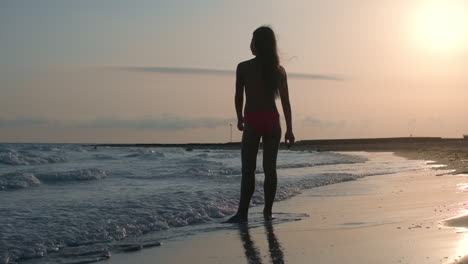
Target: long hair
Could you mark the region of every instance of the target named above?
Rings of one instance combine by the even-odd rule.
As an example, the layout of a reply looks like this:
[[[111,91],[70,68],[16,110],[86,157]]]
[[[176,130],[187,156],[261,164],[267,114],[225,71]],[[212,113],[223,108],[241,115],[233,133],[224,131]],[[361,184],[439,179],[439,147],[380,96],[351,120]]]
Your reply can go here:
[[[259,59],[261,70],[265,93],[268,96],[275,98],[279,97],[280,70],[279,71],[280,63],[279,58],[277,50],[277,45],[276,38],[275,34],[271,28],[267,26],[263,26],[256,29],[253,33],[253,43],[255,50],[258,61]]]

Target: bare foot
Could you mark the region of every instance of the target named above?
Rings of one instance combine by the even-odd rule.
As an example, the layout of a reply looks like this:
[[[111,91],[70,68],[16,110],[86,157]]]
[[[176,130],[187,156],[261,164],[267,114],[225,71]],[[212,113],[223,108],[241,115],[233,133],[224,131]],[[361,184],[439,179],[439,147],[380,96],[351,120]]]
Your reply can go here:
[[[269,211],[264,210],[263,212],[264,220],[266,221],[270,221],[274,219],[273,215],[272,217],[272,213],[273,212]]]
[[[248,221],[248,220],[247,216],[241,216],[238,214],[236,214],[230,218],[226,221],[222,222],[225,223],[244,223]]]

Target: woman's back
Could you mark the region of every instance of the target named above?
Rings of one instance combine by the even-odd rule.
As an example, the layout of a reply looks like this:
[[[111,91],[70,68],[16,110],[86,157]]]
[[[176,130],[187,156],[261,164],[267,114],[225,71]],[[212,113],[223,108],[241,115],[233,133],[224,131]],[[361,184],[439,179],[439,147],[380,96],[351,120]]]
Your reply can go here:
[[[256,58],[240,63],[238,67],[238,82],[240,78],[240,80],[243,84],[245,88],[246,101],[244,111],[244,113],[263,111],[271,111],[278,112],[275,102],[274,96],[269,96],[265,89],[264,79],[262,75],[262,69],[260,64]]]

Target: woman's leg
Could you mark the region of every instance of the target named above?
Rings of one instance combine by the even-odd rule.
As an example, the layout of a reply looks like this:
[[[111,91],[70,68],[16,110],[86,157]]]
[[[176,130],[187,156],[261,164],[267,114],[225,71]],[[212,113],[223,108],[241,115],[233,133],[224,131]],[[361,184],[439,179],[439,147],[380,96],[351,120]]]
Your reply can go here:
[[[260,139],[260,135],[256,132],[254,128],[246,124],[244,130],[242,138],[241,153],[242,170],[241,189],[240,200],[238,210],[236,214],[226,222],[243,222],[247,221],[248,212],[251,198],[254,192],[255,188],[255,179],[256,161]]]
[[[263,213],[265,220],[270,220],[272,217],[272,210],[273,202],[275,197],[277,186],[277,181],[276,164],[279,145],[281,137],[281,128],[279,125],[263,136],[263,167],[265,175],[264,186],[265,205]]]

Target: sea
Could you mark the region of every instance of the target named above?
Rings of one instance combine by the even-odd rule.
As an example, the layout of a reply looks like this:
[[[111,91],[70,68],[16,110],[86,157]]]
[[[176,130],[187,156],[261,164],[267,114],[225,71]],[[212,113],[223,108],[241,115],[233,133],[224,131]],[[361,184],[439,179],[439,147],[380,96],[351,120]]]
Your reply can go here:
[[[240,151],[219,149],[187,149],[175,147],[98,147],[76,144],[0,144],[0,264],[13,263],[89,263],[104,260],[117,252],[124,252],[159,246],[165,241],[231,227],[221,223],[235,212],[238,204],[241,174]],[[345,152],[329,152],[280,150],[278,156],[278,188],[276,198],[277,202],[296,196],[305,190],[325,185],[357,180],[364,177],[427,169],[429,165],[424,161],[408,160],[389,153]],[[262,152],[260,149],[257,161],[256,190],[252,199],[252,207],[263,205],[263,189]]]

